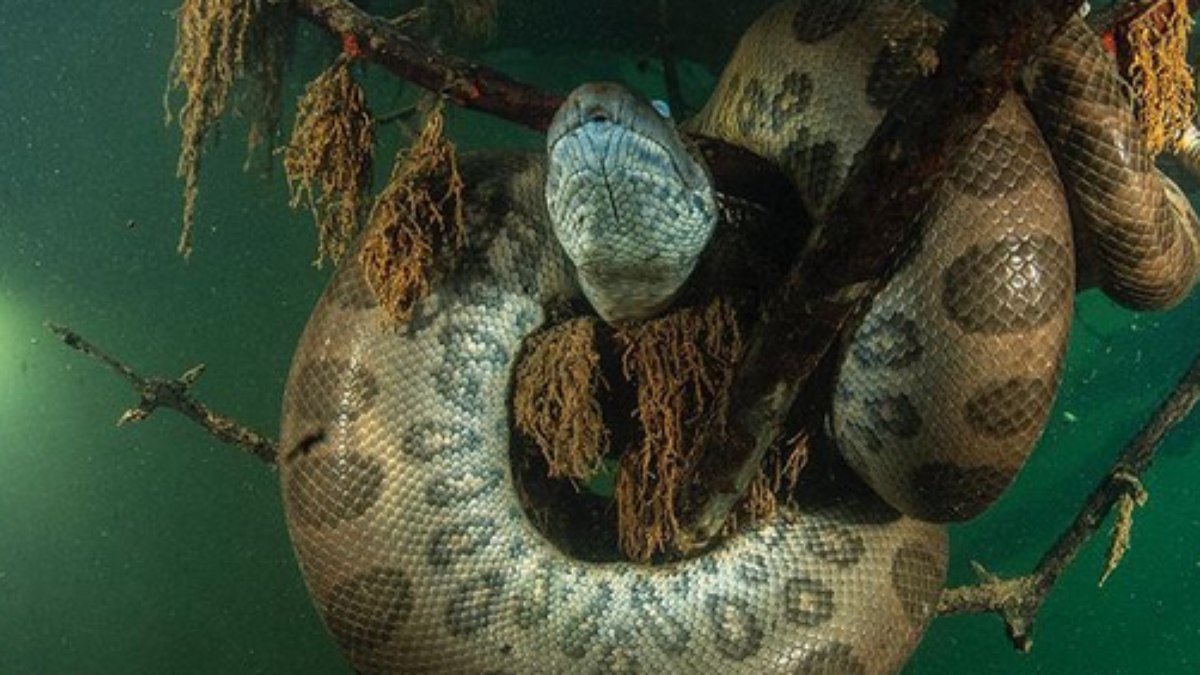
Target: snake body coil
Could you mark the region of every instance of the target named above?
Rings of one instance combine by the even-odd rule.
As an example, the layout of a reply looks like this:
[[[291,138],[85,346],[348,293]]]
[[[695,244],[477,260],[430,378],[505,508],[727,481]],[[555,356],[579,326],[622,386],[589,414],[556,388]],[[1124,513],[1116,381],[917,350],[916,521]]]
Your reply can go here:
[[[927,214],[929,231],[849,341],[834,400],[832,429],[843,452],[889,506],[869,491],[812,492],[765,524],[696,559],[658,567],[572,560],[541,536],[524,514],[509,465],[511,377],[522,341],[544,322],[548,308],[585,295],[609,318],[647,315],[670,300],[707,239],[709,202],[674,132],[625,99],[592,89],[568,103],[596,116],[578,139],[608,139],[602,148],[556,156],[548,195],[545,157],[483,155],[462,158],[469,241],[459,260],[403,326],[389,325],[352,252],[314,309],[295,356],[285,395],[281,440],[281,475],[289,528],[311,594],[349,662],[362,673],[551,673],[574,672],[885,673],[898,671],[926,629],[945,577],[946,543],[942,527],[912,517],[940,520],[970,517],[1007,486],[1039,432],[1055,388],[1074,284],[1067,210],[1048,152],[1020,102],[1010,98],[980,134]],[[749,146],[788,168],[817,216],[886,106],[921,69],[939,27],[907,3],[795,1],[775,7],[750,28],[696,128]],[[608,217],[639,211],[616,197],[655,194],[662,217],[623,222],[619,239],[640,239],[611,267],[588,249],[592,233],[569,223],[578,203],[558,189],[571,183],[581,161],[603,182],[625,176],[644,182],[634,191],[607,184],[588,205]],[[599,125],[616,123],[637,132],[629,136]]]

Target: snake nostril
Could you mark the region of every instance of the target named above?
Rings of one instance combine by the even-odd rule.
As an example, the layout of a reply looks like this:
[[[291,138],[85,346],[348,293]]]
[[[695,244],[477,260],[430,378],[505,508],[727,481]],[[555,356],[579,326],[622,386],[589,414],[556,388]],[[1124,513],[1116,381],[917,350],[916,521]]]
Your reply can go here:
[[[587,115],[588,122],[593,122],[600,123],[609,121],[610,117],[606,110],[598,106],[595,106],[588,110]]]

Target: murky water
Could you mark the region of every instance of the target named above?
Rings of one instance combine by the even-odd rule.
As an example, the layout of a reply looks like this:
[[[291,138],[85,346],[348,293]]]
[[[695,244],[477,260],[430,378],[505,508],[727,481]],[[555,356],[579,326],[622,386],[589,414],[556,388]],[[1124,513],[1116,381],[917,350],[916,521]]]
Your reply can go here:
[[[265,179],[241,173],[243,125],[226,122],[224,142],[205,160],[195,255],[186,264],[174,254],[181,200],[174,174],[179,130],[162,126],[161,95],[174,38],[173,2],[71,3],[0,0],[0,673],[339,673],[348,671],[309,603],[285,533],[274,473],[168,411],[130,428],[112,424],[135,400],[125,383],[54,341],[40,324],[47,319],[68,324],[148,373],[174,376],[201,360],[209,367],[197,390],[205,401],[274,436],[281,388],[294,343],[327,273],[309,265],[316,247],[310,217],[288,209],[280,171]],[[1132,551],[1105,587],[1096,588],[1105,542],[1096,538],[1051,595],[1038,620],[1033,653],[1015,654],[994,616],[937,619],[906,673],[1179,673],[1200,671],[1200,421],[1189,421],[1169,438],[1146,481],[1151,500],[1136,516]],[[985,517],[953,530],[952,582],[970,581],[969,560],[1009,574],[1028,569],[1064,526],[1109,463],[1200,349],[1200,299],[1167,313],[1139,316],[1090,293],[1081,296],[1066,380],[1045,439],[1015,487]],[[516,75],[561,90],[588,78],[624,79],[658,95],[662,81],[652,63],[593,47],[593,38],[569,53],[529,28],[529,39],[504,34],[487,60]],[[537,145],[538,136],[480,116],[456,113],[451,132],[469,147]],[[285,100],[290,102],[334,48],[324,37],[305,29]],[[715,75],[707,66],[687,62],[682,75],[690,100],[701,102]],[[371,75],[372,104],[384,111],[403,98],[385,76]]]

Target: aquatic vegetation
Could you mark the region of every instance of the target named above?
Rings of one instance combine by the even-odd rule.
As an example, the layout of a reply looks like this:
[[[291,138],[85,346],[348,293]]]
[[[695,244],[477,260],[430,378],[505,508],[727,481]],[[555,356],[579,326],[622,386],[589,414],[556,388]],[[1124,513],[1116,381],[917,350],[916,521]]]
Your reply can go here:
[[[530,438],[546,459],[551,477],[563,477],[581,481],[589,480],[598,472],[610,447],[611,433],[603,418],[601,406],[596,395],[598,388],[606,385],[600,370],[600,357],[595,348],[597,321],[594,317],[577,317],[561,323],[532,336],[525,345],[525,353],[518,365],[513,396],[514,423],[521,432]]]
[[[307,206],[315,219],[319,236],[317,264],[328,257],[335,262],[340,260],[350,240],[357,232],[370,186],[374,133],[372,119],[365,102],[365,94],[350,72],[351,62],[346,56],[339,56],[335,63],[308,85],[297,105],[296,121],[284,155],[284,167],[290,191],[292,207]]]
[[[231,93],[236,80],[248,72],[253,74],[260,97],[251,107],[257,114],[250,132],[250,146],[261,145],[277,125],[279,111],[278,94],[283,64],[286,57],[284,23],[291,21],[291,13],[282,7],[270,7],[262,0],[185,0],[176,12],[177,29],[175,53],[170,66],[167,89],[164,95],[167,123],[172,121],[170,94],[177,89],[184,89],[185,98],[177,113],[182,136],[177,176],[183,180],[183,221],[178,250],[185,256],[190,253],[195,219],[202,148],[229,106]]]
[[[1190,128],[1196,111],[1195,84],[1191,67],[1187,63],[1188,40],[1193,22],[1185,0],[1158,0],[1152,8],[1133,17],[1118,30],[1127,54],[1129,80],[1136,93],[1138,104],[1138,118],[1144,130],[1148,146],[1154,155],[1164,150],[1176,152],[1184,149],[1184,130]]]
[[[699,461],[702,435],[721,433],[736,363],[744,346],[733,307],[719,298],[702,307],[687,307],[655,319],[620,326],[616,333],[625,377],[637,383],[637,416],[643,431],[640,446],[627,451],[621,459],[615,490],[621,548],[630,558],[643,561],[666,549],[674,540],[679,527],[682,482]]]
[[[453,256],[466,242],[463,206],[463,184],[453,143],[443,135],[444,120],[439,102],[428,112],[423,128],[411,147],[398,152],[387,184],[378,196],[371,211],[369,239],[359,255],[368,283],[383,306],[395,321],[404,321],[409,317],[415,304],[428,295],[431,283],[440,266],[452,264]],[[326,241],[327,231],[322,227],[322,250],[335,245],[338,258],[349,239],[347,231],[336,233],[337,239]]]

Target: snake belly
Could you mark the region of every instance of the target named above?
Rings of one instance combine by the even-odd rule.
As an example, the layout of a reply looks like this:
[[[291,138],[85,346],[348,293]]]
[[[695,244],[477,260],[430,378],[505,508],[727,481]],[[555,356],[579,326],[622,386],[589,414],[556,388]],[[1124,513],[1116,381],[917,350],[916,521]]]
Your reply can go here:
[[[349,663],[362,673],[701,673],[884,673],[897,671],[919,640],[936,604],[945,573],[946,545],[943,528],[901,516],[870,494],[848,493],[810,501],[698,558],[663,566],[584,562],[566,557],[534,528],[524,513],[509,465],[509,391],[514,362],[523,339],[541,324],[548,306],[580,293],[548,223],[543,194],[545,159],[463,157],[469,239],[465,255],[404,326],[391,326],[367,286],[354,255],[348,255],[315,308],[293,361],[285,395],[280,468],[289,531],[311,595]]]

